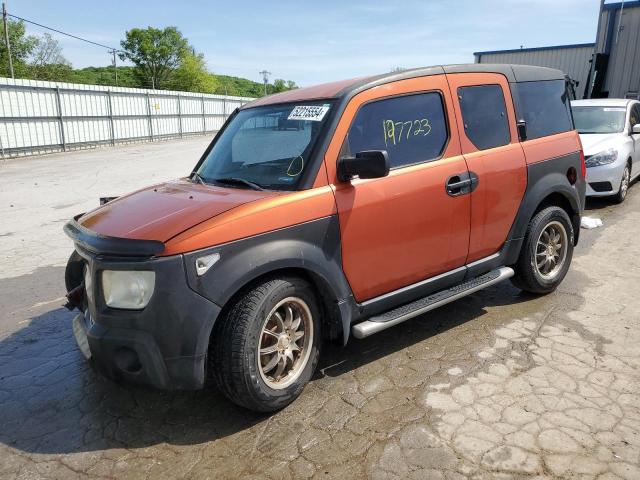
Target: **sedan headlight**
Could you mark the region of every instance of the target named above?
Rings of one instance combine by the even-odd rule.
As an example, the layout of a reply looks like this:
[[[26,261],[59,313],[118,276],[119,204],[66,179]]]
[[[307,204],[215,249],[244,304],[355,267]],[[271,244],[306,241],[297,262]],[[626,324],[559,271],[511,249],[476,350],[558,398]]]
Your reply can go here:
[[[153,293],[155,285],[155,272],[151,271],[118,271],[106,270],[102,272],[102,287],[105,303],[110,307],[114,308],[140,310],[146,307]]]
[[[586,159],[585,163],[586,167],[594,167],[613,163],[618,157],[618,151],[612,148],[607,150],[600,152]]]

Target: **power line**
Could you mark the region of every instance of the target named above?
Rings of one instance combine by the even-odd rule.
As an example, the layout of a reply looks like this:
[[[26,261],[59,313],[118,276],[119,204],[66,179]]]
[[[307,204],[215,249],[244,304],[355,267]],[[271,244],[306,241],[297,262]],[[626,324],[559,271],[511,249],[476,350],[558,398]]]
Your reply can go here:
[[[69,37],[88,43],[113,51],[117,52],[121,50],[86,39],[48,26],[8,13],[6,15],[15,19],[44,28]]]
[[[5,32],[7,47],[9,54],[9,61],[12,78],[13,78],[13,69],[11,63],[11,57],[9,41],[7,34],[6,17],[10,17],[60,34],[103,48],[107,49],[112,56],[112,63],[114,67],[115,81],[115,85],[118,85],[117,67],[116,58],[116,53],[123,51],[118,49],[83,38],[33,21],[6,12],[5,5],[3,2],[3,18],[5,22]]]

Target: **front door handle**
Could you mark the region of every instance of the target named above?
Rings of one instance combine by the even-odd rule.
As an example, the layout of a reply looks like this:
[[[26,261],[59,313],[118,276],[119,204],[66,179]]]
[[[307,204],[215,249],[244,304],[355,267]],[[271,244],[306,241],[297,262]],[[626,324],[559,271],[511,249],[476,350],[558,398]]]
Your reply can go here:
[[[478,176],[473,172],[465,172],[460,174],[454,175],[448,178],[445,187],[447,194],[451,196],[458,196],[471,193],[478,186]]]

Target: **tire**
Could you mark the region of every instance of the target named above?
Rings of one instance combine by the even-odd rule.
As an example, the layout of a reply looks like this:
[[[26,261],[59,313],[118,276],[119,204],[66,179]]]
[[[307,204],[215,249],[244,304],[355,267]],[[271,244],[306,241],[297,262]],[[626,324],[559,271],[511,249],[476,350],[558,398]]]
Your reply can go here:
[[[210,343],[209,368],[221,392],[232,402],[254,411],[271,412],[284,408],[298,397],[314,372],[319,358],[321,339],[320,311],[314,290],[308,282],[296,277],[284,277],[267,280],[243,294],[219,320]],[[289,327],[296,327],[297,331],[285,336],[287,323]],[[278,375],[284,356],[285,369]],[[287,315],[287,308],[291,308],[292,316]],[[270,353],[257,354],[259,349],[263,352],[274,351]],[[303,335],[294,341],[302,329]],[[274,361],[278,362],[269,369]]]
[[[566,211],[556,205],[544,209],[537,213],[529,223],[518,261],[514,266],[515,274],[511,280],[514,285],[524,291],[537,294],[546,294],[554,291],[564,278],[569,268],[573,254],[574,242],[574,233],[573,226]],[[557,248],[558,243],[552,240],[557,234],[560,238],[560,244],[563,248]],[[553,261],[548,260],[553,257]]]
[[[67,293],[69,293],[84,282],[84,261],[80,255],[74,250],[68,260],[65,270],[65,285]],[[87,306],[87,302],[86,295],[82,294],[79,298],[75,294],[68,298],[67,308],[77,307],[80,312],[85,313]]]
[[[615,204],[619,204],[623,203],[626,198],[630,184],[630,166],[628,162],[623,172],[620,184],[618,193],[612,197]]]
[[[84,265],[82,257],[74,250],[68,260],[65,271],[65,285],[67,293],[74,289],[83,282]]]

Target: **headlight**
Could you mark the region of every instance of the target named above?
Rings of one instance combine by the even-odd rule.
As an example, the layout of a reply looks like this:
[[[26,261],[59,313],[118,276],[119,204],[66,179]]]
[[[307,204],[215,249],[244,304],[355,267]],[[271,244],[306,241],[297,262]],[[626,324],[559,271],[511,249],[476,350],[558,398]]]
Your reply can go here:
[[[612,163],[617,160],[618,155],[618,151],[612,148],[607,150],[600,152],[588,158],[585,162],[586,167],[594,167],[608,164]]]
[[[153,293],[155,285],[155,272],[151,271],[116,271],[106,270],[102,272],[102,287],[105,303],[110,307],[115,308],[139,310],[144,308],[148,303]]]

